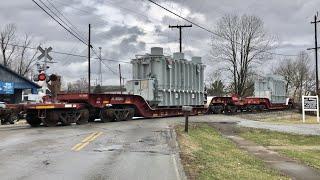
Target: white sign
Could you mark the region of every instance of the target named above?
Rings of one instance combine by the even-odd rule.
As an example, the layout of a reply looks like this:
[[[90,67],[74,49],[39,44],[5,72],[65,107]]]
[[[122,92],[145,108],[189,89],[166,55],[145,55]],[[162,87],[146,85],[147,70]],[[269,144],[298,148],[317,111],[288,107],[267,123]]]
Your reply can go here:
[[[302,107],[303,119],[303,123],[305,123],[305,112],[307,111],[311,112],[309,111],[316,111],[317,113],[317,121],[319,124],[319,101],[318,96],[302,96]]]

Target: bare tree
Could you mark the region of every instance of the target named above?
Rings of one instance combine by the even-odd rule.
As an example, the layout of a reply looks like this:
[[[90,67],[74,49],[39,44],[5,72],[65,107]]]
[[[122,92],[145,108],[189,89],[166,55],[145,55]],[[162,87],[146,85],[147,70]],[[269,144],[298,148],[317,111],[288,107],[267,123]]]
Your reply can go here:
[[[292,87],[294,79],[295,73],[295,66],[296,66],[295,62],[291,59],[287,59],[289,58],[282,60],[283,61],[274,71],[274,73],[283,77],[283,78],[286,82],[286,94],[288,94],[291,87]]]
[[[26,76],[28,72],[29,72],[37,61],[36,55],[38,54],[38,50],[32,50],[31,52],[29,48],[28,48],[32,43],[32,38],[27,34],[26,33],[23,40],[23,44],[18,49],[17,65],[16,70],[17,68],[17,73],[23,76]]]
[[[286,92],[291,96],[297,100],[300,101],[302,96],[314,92],[314,88],[315,82],[313,73],[314,71],[312,68],[308,54],[303,51],[298,54],[297,58],[293,59],[287,59],[277,67],[274,71],[274,73],[279,75],[283,77],[286,81]]]
[[[310,58],[304,51],[300,52],[296,59],[296,63],[295,74],[293,83],[294,87],[294,97],[298,96],[297,95],[297,91],[299,91],[299,94],[298,99],[300,100],[303,94],[304,92],[305,94],[304,88],[306,83],[308,83],[309,78],[311,74]]]
[[[232,77],[233,85],[233,90],[237,95],[242,96],[246,95],[251,86],[249,80],[252,75],[253,69],[253,64],[258,63],[267,58],[271,54],[265,53],[272,48],[273,37],[272,38],[266,34],[263,23],[261,19],[255,16],[243,15],[240,17],[236,15],[226,15],[219,20],[215,33],[218,35],[214,37],[212,44],[212,54],[217,61],[224,64],[226,70],[231,73]]]
[[[16,49],[16,47],[14,44],[15,38],[16,26],[13,24],[9,24],[5,26],[5,28],[1,31],[0,36],[0,44],[2,59],[2,64],[7,67],[10,67],[11,65],[12,59],[13,61],[12,57]]]
[[[80,78],[80,79],[72,83],[70,81],[67,86],[68,86],[68,92],[87,92],[88,90],[88,82],[86,78]]]

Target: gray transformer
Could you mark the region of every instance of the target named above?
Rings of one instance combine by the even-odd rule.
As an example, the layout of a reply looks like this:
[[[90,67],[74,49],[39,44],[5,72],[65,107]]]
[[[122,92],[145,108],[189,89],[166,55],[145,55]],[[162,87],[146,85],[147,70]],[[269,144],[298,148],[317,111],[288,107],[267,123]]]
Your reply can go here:
[[[201,57],[193,57],[191,61],[186,60],[183,53],[174,53],[172,57],[163,55],[163,49],[159,47],[151,48],[151,54],[137,56],[131,62],[133,66],[133,80],[127,82],[126,87],[129,94],[141,95],[144,98],[153,106],[177,106],[190,105],[195,106],[204,104],[204,66],[201,61]]]
[[[266,98],[267,98],[274,104],[280,103],[281,104],[286,103],[287,99],[287,96],[285,86],[286,83],[285,82],[280,76],[272,75],[268,75],[265,77],[263,77],[256,80],[255,83],[254,89],[255,97]]]

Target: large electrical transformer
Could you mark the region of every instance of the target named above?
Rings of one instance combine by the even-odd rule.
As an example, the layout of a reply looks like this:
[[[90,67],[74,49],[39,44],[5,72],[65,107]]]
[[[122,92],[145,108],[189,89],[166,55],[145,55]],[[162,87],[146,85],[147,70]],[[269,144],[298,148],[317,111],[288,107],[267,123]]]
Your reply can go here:
[[[177,106],[190,105],[195,106],[204,104],[204,71],[205,65],[202,64],[201,57],[192,57],[191,61],[184,58],[184,53],[174,53],[172,57],[163,55],[163,48],[157,47],[153,47],[151,50],[151,54],[140,55],[131,61],[133,68],[133,79],[127,82],[126,87],[128,93],[141,96],[153,106]]]

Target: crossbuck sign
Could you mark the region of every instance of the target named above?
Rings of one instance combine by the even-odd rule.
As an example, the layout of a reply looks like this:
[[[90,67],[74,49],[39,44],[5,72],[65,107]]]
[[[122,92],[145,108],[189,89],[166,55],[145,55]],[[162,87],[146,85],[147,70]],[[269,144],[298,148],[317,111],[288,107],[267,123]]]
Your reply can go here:
[[[40,54],[42,55],[38,56],[38,60],[41,60],[43,58],[47,58],[44,60],[46,61],[46,59],[48,59],[49,59],[51,62],[52,58],[49,54],[49,52],[53,51],[52,50],[52,47],[47,48],[43,49],[42,47],[38,46],[38,50],[42,53]]]
[[[311,112],[309,111],[316,111],[317,115],[317,121],[319,124],[319,101],[318,96],[302,96],[302,105],[303,121],[304,124],[305,120],[305,112],[307,111]]]

